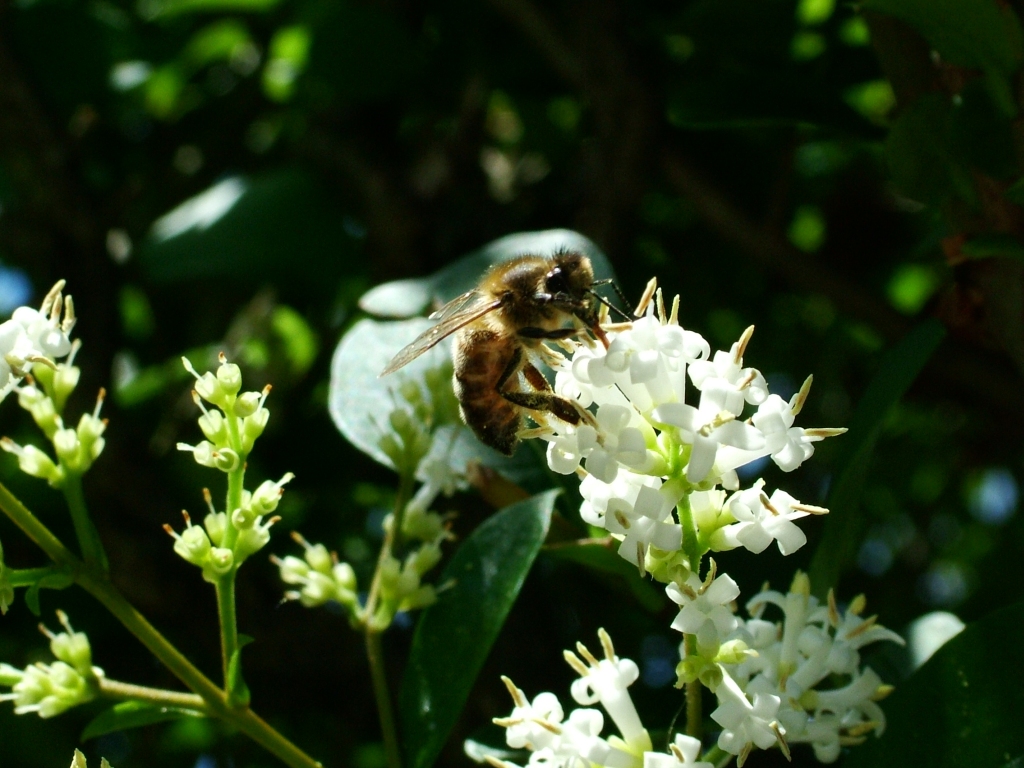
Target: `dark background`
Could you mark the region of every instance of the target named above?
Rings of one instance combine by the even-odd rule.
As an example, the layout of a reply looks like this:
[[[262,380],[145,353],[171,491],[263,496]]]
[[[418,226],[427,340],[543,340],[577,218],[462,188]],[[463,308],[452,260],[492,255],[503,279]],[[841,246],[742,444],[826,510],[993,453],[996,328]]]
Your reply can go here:
[[[369,574],[395,477],[343,441],[326,413],[330,353],[358,313],[357,297],[379,281],[426,274],[508,233],[567,226],[589,236],[610,257],[626,294],[635,298],[651,275],[682,298],[680,321],[726,349],[749,323],[758,327],[747,357],[785,397],[816,375],[803,426],[847,425],[884,352],[925,316],[939,316],[951,333],[886,423],[857,506],[842,512],[864,517],[840,586],[846,599],[863,591],[885,625],[898,629],[926,611],[947,608],[968,621],[1020,597],[1022,526],[1016,511],[1021,462],[1020,373],[1024,359],[1019,191],[1022,132],[1017,107],[1021,49],[1015,2],[944,2],[929,26],[914,15],[915,3],[888,0],[864,16],[829,0],[587,0],[412,3],[399,0],[0,0],[0,314],[39,299],[57,278],[66,278],[80,315],[82,384],[68,409],[90,410],[98,386],[109,388],[107,450],[86,478],[86,489],[119,589],[201,668],[213,674],[220,664],[213,592],[173,551],[160,525],[203,510],[200,487],[220,481],[173,446],[199,439],[180,354],[209,366],[222,348],[243,364],[251,388],[273,383],[271,423],[250,463],[250,485],[294,471],[271,552],[294,552],[282,530],[299,528]],[[257,640],[245,653],[254,708],[324,764],[377,768],[383,760],[361,640],[338,613],[278,604],[283,590],[271,565],[259,556],[240,574],[239,629]],[[509,674],[530,695],[550,689],[569,701],[561,651],[604,626],[645,672],[635,697],[650,728],[666,728],[682,702],[670,683],[676,641],[668,605],[653,613],[636,605],[623,585],[542,554],[494,650],[442,762],[462,765],[461,740],[511,708],[498,674]],[[81,745],[77,734],[102,707],[98,703],[46,722],[0,707],[0,766],[66,766],[76,745],[116,766],[273,765],[275,760],[244,739],[203,721],[147,728]],[[44,622],[62,607],[92,639],[95,662],[116,679],[174,688],[175,680],[87,596],[75,589],[42,595]],[[749,594],[767,577],[780,589],[809,562],[824,523],[814,518],[803,523],[812,543],[793,557],[724,555],[718,559]],[[61,536],[71,537],[59,495],[18,471],[10,457],[0,463],[0,478]],[[47,654],[21,599],[0,624],[0,660],[21,666]],[[807,503],[823,503],[836,468],[839,437],[791,477],[765,476]],[[5,554],[13,568],[42,565],[42,558],[8,522],[0,521]],[[20,442],[39,441],[28,418],[7,398],[1,431]],[[462,537],[490,511],[468,493],[453,501]],[[398,681],[411,624],[387,635],[391,679]]]

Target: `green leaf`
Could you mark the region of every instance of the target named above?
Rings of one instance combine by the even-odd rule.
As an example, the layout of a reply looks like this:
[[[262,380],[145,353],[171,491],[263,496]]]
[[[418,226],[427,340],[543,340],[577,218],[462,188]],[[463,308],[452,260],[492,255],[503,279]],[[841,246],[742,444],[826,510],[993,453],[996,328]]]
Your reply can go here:
[[[357,241],[347,233],[335,203],[309,173],[295,168],[286,168],[259,175],[227,177],[155,220],[140,249],[140,266],[151,280],[162,282],[224,278],[259,285],[269,281],[302,282],[306,287],[324,292],[332,290],[343,270],[351,270]]]
[[[1015,203],[1024,206],[1024,177],[1019,179],[1004,192],[1006,198]]]
[[[236,706],[249,706],[251,694],[244,680],[242,672],[241,653],[243,649],[254,641],[253,637],[243,634],[239,634],[237,647],[233,653],[229,662],[227,679],[228,696],[231,703]]]
[[[638,569],[618,555],[616,549],[619,542],[613,542],[611,546],[594,542],[582,544],[580,543],[560,543],[545,548],[546,555],[577,563],[596,572],[614,576],[621,585],[629,589],[633,596],[642,607],[653,613],[660,611],[668,602],[663,590],[657,588],[648,580],[638,578]]]
[[[291,97],[296,80],[305,69],[307,64],[311,37],[308,29],[304,26],[297,25],[278,29],[270,43],[269,58],[263,72],[263,90],[269,99],[279,102],[285,102]]]
[[[952,115],[948,100],[940,94],[928,94],[913,101],[898,117],[885,141],[885,157],[896,185],[907,196],[925,203],[941,202],[953,188],[950,136]]]
[[[577,251],[588,257],[592,263],[596,279],[615,279],[614,271],[606,256],[591,240],[572,230],[556,229],[543,231],[516,233],[491,242],[482,248],[463,257],[428,277],[388,282],[374,288],[360,298],[359,305],[366,312],[384,317],[403,318],[423,313],[434,305],[441,305],[475,287],[486,270],[493,265],[524,254],[549,256],[561,251]]]
[[[118,703],[95,718],[86,726],[82,734],[82,740],[88,740],[111,733],[189,717],[204,718],[205,714],[199,711],[183,707],[160,705],[138,701],[129,701]]]
[[[1024,245],[1015,237],[1009,234],[997,234],[974,236],[959,249],[962,255],[975,259],[979,259],[995,257],[1008,257],[1024,261]]]
[[[397,390],[407,381],[422,382],[427,370],[448,365],[450,343],[443,342],[414,360],[395,373],[383,378],[378,376],[395,354],[433,324],[423,317],[400,321],[380,321],[365,319],[357,322],[341,340],[332,358],[329,397],[329,409],[335,424],[344,437],[357,448],[388,468],[396,468],[379,444],[383,436],[390,432],[388,415],[400,400]],[[546,473],[532,457],[530,451],[521,449],[510,459],[478,441],[468,428],[460,423],[443,426],[436,430],[431,450],[441,457],[457,472],[464,473],[470,460],[497,469],[527,490],[551,486],[545,482]]]
[[[279,305],[274,308],[270,321],[271,328],[281,341],[290,372],[297,377],[305,374],[315,361],[319,348],[317,336],[304,317],[296,310],[286,305]]]
[[[557,492],[549,491],[505,508],[480,525],[459,548],[439,582],[454,582],[454,586],[442,593],[436,603],[423,612],[417,625],[399,698],[399,705],[406,765],[410,768],[427,768],[434,762],[462,710],[471,688],[545,538]]]
[[[182,52],[181,57],[184,64],[194,71],[210,64],[229,60],[246,46],[252,43],[247,27],[239,21],[230,19],[220,21],[207,25],[194,34]]]
[[[934,768],[984,768],[1020,765],[1024,757],[1024,733],[1020,721],[1024,706],[1024,657],[1006,645],[1024,634],[1024,604],[1018,603],[999,610],[972,624],[945,645],[908,680],[897,686],[895,693],[881,703],[888,721],[884,735],[852,749],[843,764],[849,768],[905,768],[913,765]]]
[[[232,12],[236,13],[251,12],[268,12],[277,6],[281,0],[155,0],[145,8],[145,16],[152,18],[166,18],[184,14]]]
[[[909,388],[945,336],[945,328],[938,320],[930,319],[918,325],[883,356],[878,371],[865,392],[850,423],[849,432],[840,438],[844,453],[838,464],[841,468],[828,496],[827,505],[831,512],[825,519],[822,539],[816,550],[809,571],[814,594],[823,595],[836,584],[844,567],[852,561],[859,545],[864,522],[859,509],[859,501],[874,449],[888,414]]]
[[[1008,75],[1018,70],[1024,61],[1024,35],[1017,17],[1009,5],[993,0],[866,0],[861,4],[863,9],[889,14],[905,21],[920,32],[948,63],[963,67],[997,71]]]

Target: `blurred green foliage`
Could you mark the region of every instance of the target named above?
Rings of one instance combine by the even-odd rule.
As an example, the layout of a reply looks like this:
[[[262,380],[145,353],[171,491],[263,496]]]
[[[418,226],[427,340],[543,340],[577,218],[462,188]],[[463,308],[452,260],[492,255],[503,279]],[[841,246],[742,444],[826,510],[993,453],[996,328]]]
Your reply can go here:
[[[1019,0],[866,0],[858,9],[828,0],[768,0],[403,2],[399,0],[0,0],[0,305],[36,302],[55,279],[66,277],[79,309],[84,398],[101,385],[112,391],[107,450],[86,486],[119,588],[204,670],[219,666],[213,595],[173,553],[160,525],[202,505],[203,473],[173,445],[197,439],[181,354],[209,365],[221,349],[244,364],[247,382],[273,384],[271,423],[249,468],[256,480],[297,473],[281,506],[282,525],[335,548],[366,578],[371,570],[395,476],[342,439],[328,415],[330,359],[336,343],[362,316],[357,300],[376,284],[431,275],[504,235],[567,228],[596,242],[632,299],[654,273],[668,292],[682,294],[681,321],[725,347],[750,323],[758,327],[747,357],[786,396],[811,372],[816,379],[803,424],[849,425],[872,380],[886,380],[885,355],[925,318],[936,317],[951,330],[895,406],[878,416],[877,437],[849,504],[832,508],[836,521],[851,518],[839,594],[864,593],[885,624],[898,629],[928,610],[950,609],[969,622],[1022,597],[1024,517],[1017,512],[1022,471],[1020,377],[1024,367],[1024,228],[1020,86],[1024,53]],[[565,688],[561,651],[605,625],[621,653],[641,663],[643,720],[667,728],[681,697],[656,671],[674,651],[665,603],[639,596],[605,563],[541,552],[439,761],[464,765],[461,741],[509,709],[502,672],[530,692]],[[324,764],[378,768],[383,762],[361,642],[339,615],[279,604],[282,589],[270,564],[252,563],[239,584],[240,630],[256,638],[245,659],[255,709]],[[273,765],[272,757],[214,723],[189,719],[97,737],[83,746],[116,766]],[[97,664],[118,679],[175,686],[126,632],[82,593],[46,591],[40,595],[44,617],[60,606],[91,636]],[[64,766],[99,705],[44,722],[0,709],[0,766]],[[768,577],[780,588],[813,557],[825,526],[810,524],[811,546],[785,561],[778,554],[720,560],[747,593]],[[795,497],[821,504],[839,480],[839,461],[852,434],[823,444],[814,460],[783,484]],[[0,659],[20,665],[39,658],[44,644],[21,600],[0,622]],[[70,536],[58,498],[4,461],[0,478],[62,536]],[[464,540],[491,511],[474,493],[454,497],[455,532]],[[2,519],[5,559],[16,568],[42,565],[40,555]],[[394,682],[413,642],[411,628],[398,626],[385,637]],[[34,440],[29,420],[8,400],[1,431],[22,443]],[[418,286],[423,307],[455,287],[443,280]]]

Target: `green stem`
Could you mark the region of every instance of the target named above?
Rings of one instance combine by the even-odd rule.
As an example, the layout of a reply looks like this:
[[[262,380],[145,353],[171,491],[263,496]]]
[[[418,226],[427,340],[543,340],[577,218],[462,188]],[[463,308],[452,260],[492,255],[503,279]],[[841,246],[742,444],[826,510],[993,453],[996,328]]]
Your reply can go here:
[[[702,711],[702,692],[703,686],[698,679],[687,683],[685,691],[686,707],[686,734],[697,739],[701,739],[703,730]],[[696,655],[696,635],[686,634],[684,640],[687,656]]]
[[[220,578],[215,584],[216,590],[218,613],[220,621],[222,657],[222,666],[224,690],[230,692],[229,673],[231,661],[238,648],[238,639],[235,594],[235,582],[236,568],[232,568],[229,572]]]
[[[216,591],[221,640],[224,691],[228,693],[229,702],[237,702],[239,691],[235,691],[230,678],[230,665],[238,649],[238,633],[235,594],[235,584],[237,569],[237,564],[216,582]],[[231,448],[239,455],[239,465],[229,472],[225,511],[226,515],[224,539],[219,546],[233,550],[239,533],[232,519],[233,512],[242,506],[246,457],[242,450],[240,433],[233,406],[228,405],[224,409]],[[240,666],[237,681],[242,681]]]
[[[393,713],[384,660],[381,633],[386,627],[379,626],[375,619],[380,596],[383,566],[390,556],[399,538],[405,510],[411,496],[414,480],[411,476],[403,475],[400,482],[390,526],[386,530],[368,596],[362,612],[362,626],[365,636],[367,654],[385,749],[388,768],[401,768],[401,757],[397,728]]]
[[[124,597],[110,582],[106,574],[80,560],[7,489],[0,483],[0,509],[61,568],[66,569],[78,584],[102,604],[160,661],[187,687],[203,699],[211,714],[233,725],[292,768],[321,768],[319,764],[267,724],[250,709],[230,707],[225,694],[157,631]]]
[[[402,476],[395,502],[390,527],[385,530],[384,537],[366,602],[363,611],[364,626],[368,628],[372,626],[380,594],[383,564],[387,561],[400,540],[405,509],[412,494],[412,488],[414,484],[414,478],[410,476]]]
[[[65,585],[70,585],[71,581],[71,577],[66,571],[54,566],[45,566],[45,567],[22,569],[11,569],[8,571],[9,581],[12,587],[27,587],[32,586],[47,577],[54,575],[62,575],[66,576],[68,580]]]
[[[200,695],[153,688],[112,680],[101,676],[99,680],[100,693],[106,697],[127,700],[141,701],[153,704],[187,708],[205,712],[209,709],[205,701]]]
[[[713,764],[717,768],[725,768],[736,756],[723,750],[716,744],[709,749],[701,758],[701,762],[708,762]]]
[[[683,550],[689,562],[691,571],[699,575],[699,566],[702,553],[697,538],[697,530],[690,505],[690,495],[685,493],[677,505],[678,518],[682,529]]]
[[[62,490],[68,506],[82,555],[87,564],[95,564],[106,574],[109,570],[109,563],[100,538],[89,514],[83,493],[81,476],[65,468],[65,477],[62,486]]]
[[[365,636],[367,653],[384,745],[388,768],[401,768],[402,762],[397,733],[397,729],[392,707],[383,657],[382,636],[380,632],[368,627]]]

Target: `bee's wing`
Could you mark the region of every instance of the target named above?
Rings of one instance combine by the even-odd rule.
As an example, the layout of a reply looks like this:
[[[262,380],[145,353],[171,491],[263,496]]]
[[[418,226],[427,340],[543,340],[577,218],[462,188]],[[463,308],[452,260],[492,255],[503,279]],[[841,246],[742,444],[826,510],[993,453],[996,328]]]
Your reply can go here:
[[[476,303],[462,311],[448,310],[451,306],[462,300],[469,301],[464,295],[453,301],[439,311],[443,319],[436,325],[428,329],[396,355],[379,376],[383,377],[403,367],[453,333],[499,307],[502,303],[500,299],[484,303]]]
[[[428,319],[440,322],[462,310],[468,307],[470,303],[473,299],[479,298],[479,293],[475,288],[451,300],[442,307],[431,314]]]

